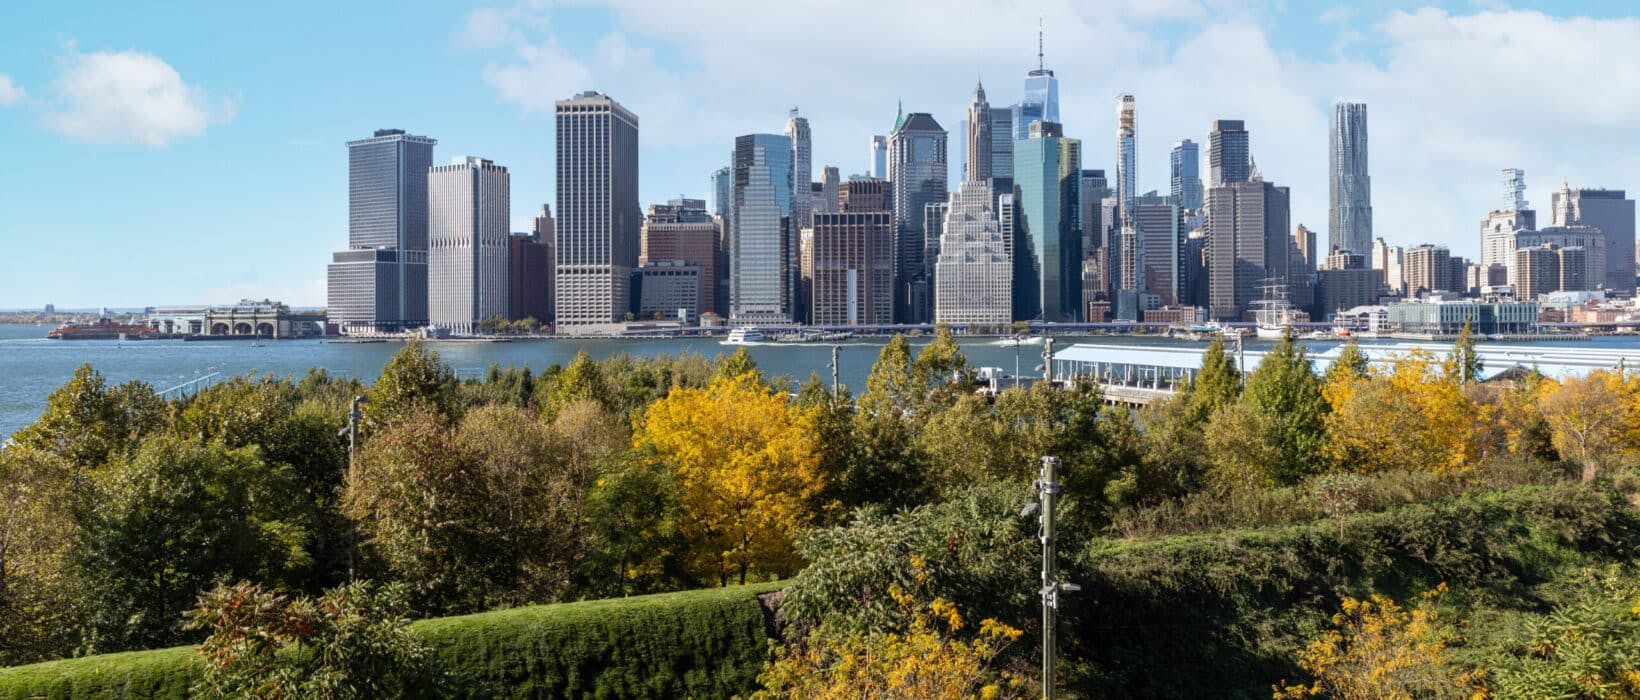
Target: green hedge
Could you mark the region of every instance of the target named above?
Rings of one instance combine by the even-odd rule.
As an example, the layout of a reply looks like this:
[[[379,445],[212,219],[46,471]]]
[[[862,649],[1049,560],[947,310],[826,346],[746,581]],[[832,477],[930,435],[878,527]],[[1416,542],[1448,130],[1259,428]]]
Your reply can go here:
[[[1402,599],[1445,582],[1453,592],[1447,603],[1460,611],[1538,607],[1537,587],[1589,564],[1634,560],[1640,528],[1635,512],[1621,496],[1603,487],[1563,484],[1467,494],[1347,518],[1341,533],[1336,519],[1300,525],[1145,539],[1096,541],[1076,558],[1073,577],[1084,589],[1065,598],[1067,658],[1075,660],[1075,683],[1091,697],[1184,697],[1269,698],[1272,683],[1295,676],[1292,654],[1323,627],[1343,596],[1361,597],[1375,590]]]
[[[454,685],[469,697],[620,698],[727,697],[752,691],[767,654],[768,638],[763,608],[756,596],[779,589],[780,583],[765,584],[525,608],[419,621],[411,629],[432,647],[440,669],[454,678]],[[0,700],[43,698],[69,700],[117,698],[185,699],[199,672],[198,659],[191,646],[96,656],[0,669]]]

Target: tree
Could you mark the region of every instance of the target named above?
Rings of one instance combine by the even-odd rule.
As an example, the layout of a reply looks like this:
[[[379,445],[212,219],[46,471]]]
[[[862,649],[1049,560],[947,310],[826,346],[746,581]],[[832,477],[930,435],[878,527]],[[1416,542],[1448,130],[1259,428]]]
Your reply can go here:
[[[761,381],[762,377],[760,370],[748,351],[745,347],[741,347],[727,357],[720,357],[716,365],[713,375],[714,379],[721,378],[735,378],[747,373],[754,373]]]
[[[1489,419],[1488,409],[1467,397],[1457,380],[1438,371],[1432,356],[1419,349],[1395,359],[1390,367],[1375,370],[1373,379],[1328,386],[1329,400],[1339,401],[1325,419],[1327,428],[1326,456],[1341,468],[1361,473],[1392,470],[1422,470],[1440,473],[1462,473],[1472,468],[1477,459],[1484,426]]]
[[[681,564],[687,549],[681,530],[682,515],[676,478],[670,469],[649,459],[615,456],[604,463],[585,498],[586,555],[580,564],[580,588],[594,596],[629,596],[690,587],[693,582]]]
[[[550,420],[568,405],[587,400],[602,402],[608,400],[610,393],[608,383],[598,363],[594,362],[583,349],[577,353],[573,361],[562,371],[545,383],[546,399],[541,405],[542,414]]]
[[[733,378],[719,378],[705,389],[679,389],[649,407],[633,437],[634,445],[670,468],[676,480],[683,514],[682,530],[689,544],[688,566],[697,576],[715,578],[722,584],[755,576],[789,574],[799,566],[791,547],[791,537],[814,517],[806,505],[825,487],[819,471],[819,451],[803,415],[781,395],[770,390],[749,373]]]
[[[1369,363],[1367,358],[1362,352],[1356,339],[1352,336],[1343,347],[1338,355],[1328,367],[1323,377],[1323,384],[1328,384],[1349,379],[1365,380],[1369,377]]]
[[[199,594],[221,579],[250,578],[277,586],[301,582],[312,564],[311,549],[316,518],[310,502],[301,496],[298,482],[286,467],[264,462],[257,447],[229,450],[222,445],[159,435],[147,440],[132,457],[116,461],[97,476],[93,495],[79,511],[79,529],[71,556],[86,591],[92,649],[103,652],[171,644],[181,639],[181,615]]]
[[[292,596],[243,581],[233,586],[221,586],[200,596],[197,607],[187,612],[188,628],[210,631],[197,650],[204,658],[203,675],[192,692],[215,698],[321,698],[433,697],[439,693],[438,676],[432,671],[431,650],[408,630],[408,606],[402,586],[376,586],[364,581],[332,589],[317,598]]]
[[[81,489],[73,470],[54,454],[14,447],[0,450],[0,667],[25,664],[70,654],[79,639],[80,621],[79,588],[66,559],[77,529],[72,514]]]
[[[1320,469],[1320,452],[1326,439],[1324,418],[1329,408],[1307,355],[1288,332],[1263,358],[1255,371],[1249,375],[1241,402],[1259,416],[1264,431],[1252,437],[1268,442],[1271,461],[1261,465],[1273,484],[1291,484]]]
[[[880,502],[888,507],[906,507],[924,502],[929,488],[924,458],[917,446],[916,410],[922,395],[914,381],[909,341],[897,334],[883,347],[867,379],[865,392],[856,403],[853,419],[858,450],[851,474],[849,495],[844,500],[850,503]]]
[[[912,385],[921,389],[923,395],[918,398],[920,402],[935,402],[946,406],[958,395],[971,393],[974,385],[965,355],[961,351],[949,326],[941,323],[936,329],[935,338],[920,350],[912,367]]]
[[[1201,369],[1183,391],[1188,398],[1192,419],[1198,424],[1205,423],[1215,411],[1235,401],[1241,391],[1241,377],[1233,359],[1227,355],[1222,337],[1214,337],[1203,356]]]
[[[1636,391],[1632,383],[1618,373],[1597,371],[1583,377],[1569,377],[1539,399],[1538,407],[1551,430],[1553,444],[1560,454],[1577,462],[1581,467],[1584,482],[1592,482],[1608,467],[1632,452],[1634,446],[1631,439],[1635,414]]]
[[[1499,698],[1618,700],[1640,697],[1640,606],[1635,602],[1640,596],[1628,571],[1619,571],[1603,580],[1582,582],[1570,599],[1560,602],[1550,613],[1530,616],[1487,661],[1490,690]]]
[[[453,371],[441,361],[437,353],[428,349],[418,340],[411,340],[391,358],[368,394],[369,401],[364,408],[364,423],[373,433],[394,420],[421,411],[431,411],[452,419],[455,407],[455,380]]]
[[[12,437],[15,446],[48,452],[65,458],[69,466],[81,470],[92,469],[135,448],[143,436],[164,425],[167,409],[165,403],[154,394],[152,387],[140,382],[131,382],[109,390],[106,380],[87,363],[79,366],[70,380],[48,397],[46,409],[36,421]]]
[[[1476,351],[1476,339],[1471,327],[1471,318],[1466,316],[1459,334],[1455,341],[1453,349],[1446,362],[1445,373],[1462,384],[1477,381],[1484,367],[1484,363]]]
[[[1446,668],[1448,646],[1462,639],[1456,628],[1440,615],[1436,601],[1446,590],[1444,584],[1424,594],[1409,611],[1391,599],[1374,593],[1368,600],[1344,599],[1341,612],[1333,617],[1333,628],[1311,643],[1299,654],[1298,663],[1314,680],[1308,685],[1290,685],[1285,681],[1275,688],[1276,700],[1321,697],[1343,700],[1364,700],[1471,697],[1478,677],[1467,673],[1453,673]]]

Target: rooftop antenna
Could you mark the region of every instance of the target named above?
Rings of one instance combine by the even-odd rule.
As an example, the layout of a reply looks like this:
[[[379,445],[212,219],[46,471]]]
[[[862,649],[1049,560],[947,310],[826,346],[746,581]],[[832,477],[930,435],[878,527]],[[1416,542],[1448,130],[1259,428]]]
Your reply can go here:
[[[1039,15],[1039,49],[1038,53],[1039,63],[1039,71],[1045,70],[1043,46],[1043,22],[1041,17]]]

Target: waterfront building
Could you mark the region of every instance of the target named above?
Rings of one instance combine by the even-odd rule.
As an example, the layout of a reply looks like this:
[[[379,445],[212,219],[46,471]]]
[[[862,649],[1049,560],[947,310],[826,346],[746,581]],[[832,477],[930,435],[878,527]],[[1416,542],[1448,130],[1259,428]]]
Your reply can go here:
[[[694,265],[698,271],[697,280],[699,286],[695,304],[700,312],[712,312],[722,316],[727,312],[726,304],[719,298],[719,279],[723,272],[720,266],[721,219],[706,214],[703,200],[677,199],[665,204],[655,204],[650,206],[641,234],[639,266],[669,261],[678,261]]]
[[[1028,291],[1040,306],[1042,321],[1073,322],[1081,318],[1081,295],[1082,265],[1080,210],[1081,142],[1064,136],[1060,124],[1040,121],[1033,125],[1029,138],[1017,144],[1015,156],[1015,183],[1019,198],[1016,215],[1028,238],[1038,272],[1037,289]],[[1020,253],[1017,241],[1014,253]]]
[[[508,319],[513,320],[532,318],[544,324],[551,320],[551,298],[553,261],[550,231],[545,237],[538,231],[529,233],[515,233],[510,237],[509,266]]]
[[[1208,139],[1209,157],[1209,170],[1208,187],[1215,187],[1248,180],[1252,171],[1249,133],[1243,120],[1215,120]]]
[[[795,320],[795,277],[797,258],[797,240],[791,228],[790,203],[792,145],[788,137],[772,134],[753,134],[737,137],[734,155],[734,185],[728,273],[730,278],[729,318],[734,324],[769,324],[790,323]]]
[[[1171,178],[1171,194],[1174,200],[1183,210],[1199,210],[1202,204],[1202,191],[1199,166],[1199,146],[1188,138],[1175,143],[1170,156]]]
[[[1368,159],[1367,105],[1359,103],[1335,102],[1330,134],[1329,165],[1329,247],[1365,254],[1372,243],[1372,215]]]
[[[402,129],[381,129],[368,138],[348,142],[349,162],[349,255],[337,254],[327,275],[336,282],[328,287],[330,319],[345,332],[397,331],[424,325],[428,322],[428,195],[427,174],[432,162],[435,139],[408,134]],[[390,255],[366,255],[350,252],[361,250],[392,250]]]
[[[428,173],[429,239],[429,320],[431,326],[461,334],[472,334],[479,322],[492,317],[508,318],[511,289],[509,256],[511,251],[509,174],[506,168],[486,159],[471,156],[457,159],[449,165],[432,167]]]
[[[846,211],[842,213],[817,213],[804,241],[801,266],[809,323],[815,325],[878,325],[892,323],[894,299],[894,233],[893,216],[886,206],[872,210]],[[851,180],[851,182],[880,183],[880,180]],[[855,198],[856,203],[862,203],[865,198]]]
[[[928,204],[945,202],[948,196],[947,133],[930,114],[921,112],[899,115],[888,139],[888,180],[892,189],[896,228],[896,321],[908,323],[926,323],[932,319],[932,259],[924,254],[929,246],[924,224],[924,212]]]
[[[1316,305],[1316,319],[1324,320],[1334,313],[1358,307],[1377,304],[1383,283],[1383,270],[1363,267],[1347,267],[1322,269],[1317,271]],[[1358,257],[1351,262],[1359,262]]]
[[[868,175],[871,177],[884,179],[888,178],[888,141],[888,137],[883,135],[874,135],[871,140],[870,167]]]
[[[684,260],[657,260],[641,264],[633,270],[631,294],[635,318],[642,320],[675,320],[684,324],[697,323],[701,312],[700,301],[702,271],[698,265]]]
[[[1267,278],[1280,277],[1290,284],[1291,238],[1289,233],[1290,199],[1289,189],[1257,178],[1246,181],[1231,181],[1207,189],[1205,203],[1206,266],[1210,314],[1214,319],[1240,321],[1253,300],[1261,299],[1261,285]]]
[[[812,146],[810,128],[807,119],[798,115],[798,109],[794,108],[790,111],[784,134],[790,140],[792,148],[791,160],[792,170],[790,190],[792,199],[788,210],[792,219],[791,226],[794,231],[809,227],[813,211],[811,202],[812,162]]]
[[[603,92],[589,91],[555,102],[556,192],[558,219],[556,226],[554,292],[556,330],[569,333],[606,330],[623,321],[630,307],[630,271],[636,266],[642,218],[638,197],[639,162],[638,158],[639,118]]]
[[[1000,326],[1012,321],[1012,272],[1005,239],[993,209],[989,178],[970,170],[970,177],[961,184],[947,205],[936,267],[935,322]]]
[[[1604,233],[1604,270],[1601,276],[1589,278],[1590,287],[1603,285],[1606,289],[1625,294],[1634,293],[1636,277],[1636,213],[1634,200],[1627,198],[1624,190],[1572,188],[1565,184],[1553,197],[1551,224],[1557,227],[1588,226]]]
[[[1460,300],[1414,301],[1386,306],[1386,327],[1393,332],[1447,336],[1458,335],[1467,321],[1474,333],[1485,335],[1533,332],[1538,318],[1539,304],[1521,297],[1519,301],[1464,299]]]

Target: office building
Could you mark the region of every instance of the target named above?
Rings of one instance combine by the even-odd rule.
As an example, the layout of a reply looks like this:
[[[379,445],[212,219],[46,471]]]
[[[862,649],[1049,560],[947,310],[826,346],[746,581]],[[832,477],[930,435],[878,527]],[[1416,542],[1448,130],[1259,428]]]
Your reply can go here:
[[[1336,313],[1357,307],[1377,304],[1383,283],[1383,270],[1360,267],[1317,270],[1316,309],[1315,320],[1326,320]]]
[[[1294,232],[1294,244],[1297,248],[1304,265],[1312,269],[1319,268],[1317,245],[1317,233],[1302,224],[1298,224]],[[1371,251],[1370,245],[1367,250],[1356,251],[1364,260]]]
[[[886,211],[893,212],[893,191],[886,179],[863,176],[852,176],[840,189],[839,204],[842,213],[856,213]]]
[[[1015,155],[1015,183],[1019,198],[1016,214],[1028,237],[1038,275],[1038,288],[1027,292],[1039,300],[1042,321],[1073,322],[1082,317],[1081,300],[1082,263],[1080,213],[1081,144],[1079,140],[1064,137],[1060,125],[1052,122],[1037,122],[1031,129],[1030,138],[1017,144]],[[1015,254],[1020,253],[1016,243]]]
[[[947,202],[925,204],[923,215],[923,227],[925,244],[923,254],[930,268],[929,273],[930,287],[938,283],[934,280],[933,267],[938,258],[942,235],[948,206]]]
[[[480,322],[490,317],[508,318],[511,292],[509,256],[511,252],[509,174],[506,168],[486,159],[465,156],[446,166],[432,167],[428,175],[429,237],[429,319],[432,326],[460,334],[471,334]]]
[[[374,131],[373,137],[348,142],[349,162],[349,250],[392,250],[391,255],[336,254],[332,264],[344,266],[327,273],[343,284],[329,286],[329,319],[347,333],[390,332],[423,326],[428,320],[427,294],[428,208],[427,173],[432,164],[435,139],[411,135],[397,128]]]
[[[737,137],[734,155],[734,179],[728,274],[730,278],[729,314],[731,324],[791,323],[794,319],[797,240],[791,228],[790,199],[793,148],[787,136],[771,134],[753,134]]]
[[[813,211],[811,202],[812,162],[812,146],[810,128],[807,119],[799,115],[796,108],[790,111],[784,134],[790,140],[792,147],[791,161],[792,166],[790,191],[791,201],[788,211],[792,219],[791,227],[795,230],[808,227]]]
[[[1415,297],[1428,292],[1447,291],[1459,291],[1461,280],[1454,280],[1450,252],[1446,247],[1429,244],[1422,244],[1405,251],[1403,259],[1406,293],[1407,297]]]
[[[816,214],[804,242],[801,266],[808,324],[825,326],[878,325],[892,323],[894,302],[894,229],[892,213],[884,206],[875,209]],[[869,204],[864,197],[856,197],[856,205]],[[867,184],[883,182],[879,180],[850,180]]]
[[[813,204],[813,212],[818,213],[840,213],[840,173],[837,166],[824,166],[822,179],[819,185],[819,197]]]
[[[713,205],[712,214],[725,220],[729,220],[733,194],[733,169],[729,167],[724,167],[713,172],[712,179]]]
[[[1013,107],[992,107],[989,111],[989,132],[991,137],[990,158],[991,187],[993,192],[993,197],[1012,192],[1014,136]]]
[[[888,178],[888,173],[887,159],[888,155],[887,137],[882,135],[874,135],[871,140],[871,148],[869,176],[876,178]]]
[[[697,265],[679,260],[662,260],[640,265],[633,269],[630,295],[633,305],[632,311],[635,319],[647,321],[675,321],[682,324],[696,324],[701,312],[699,299],[701,271]]]
[[[888,179],[892,190],[896,228],[896,321],[910,323],[926,323],[932,319],[932,259],[924,254],[929,247],[924,224],[926,205],[945,202],[948,196],[947,133],[929,113],[915,112],[900,115],[888,140]]]
[[[607,329],[623,321],[630,308],[630,279],[639,248],[642,213],[638,200],[638,152],[639,124],[637,116],[603,93],[588,90],[568,100],[555,101],[556,135],[556,195],[558,216],[555,246],[555,320],[557,331],[571,333]]]
[[[1137,198],[1134,207],[1133,226],[1124,230],[1123,252],[1134,256],[1135,264],[1124,263],[1124,275],[1134,274],[1133,280],[1124,279],[1122,287],[1156,295],[1161,305],[1172,306],[1181,304],[1182,262],[1182,248],[1188,231],[1184,226],[1183,210],[1172,197],[1162,197],[1152,193]],[[1128,230],[1133,231],[1135,241],[1129,243],[1126,236]]]
[[[721,220],[707,214],[702,200],[678,199],[664,205],[656,204],[650,206],[641,234],[639,265],[649,265],[667,261],[677,261],[693,265],[698,271],[697,279],[699,290],[695,296],[698,312],[712,312],[724,317],[728,308],[719,297],[719,278],[724,274],[719,265],[720,258]]]
[[[1366,254],[1372,243],[1372,214],[1368,157],[1367,105],[1361,103],[1335,102],[1330,134],[1329,165],[1329,248]]]
[[[1325,258],[1318,269],[1323,270],[1367,269],[1367,256],[1347,250],[1336,250]]]
[[[510,237],[509,272],[508,319],[513,320],[534,319],[543,324],[551,322],[551,298],[553,263],[551,235],[543,237],[537,232],[526,233],[515,233]]]
[[[970,324],[985,326],[1004,326],[1012,321],[1012,271],[1005,240],[993,208],[989,178],[970,170],[970,176],[951,197],[947,205],[935,273],[936,293],[934,318],[937,323]]]
[[[1551,245],[1558,249],[1575,248],[1581,249],[1580,255],[1587,266],[1578,283],[1591,290],[1604,284],[1608,267],[1608,257],[1611,252],[1607,247],[1606,233],[1592,226],[1580,225],[1546,227],[1538,230],[1520,230],[1515,232],[1513,248],[1533,248],[1545,245]]]
[[[968,109],[965,133],[966,139],[964,182],[971,181],[981,182],[989,189],[992,176],[992,161],[993,139],[991,131],[992,125],[990,117],[991,109],[987,100],[982,83],[977,83]]]
[[[1485,301],[1472,299],[1456,300],[1411,302],[1388,305],[1385,310],[1385,327],[1393,332],[1426,334],[1440,336],[1456,336],[1467,323],[1472,332],[1485,335],[1533,332],[1538,319],[1539,303],[1517,296],[1518,301],[1496,300]]]
[[[1188,138],[1175,143],[1171,153],[1171,194],[1175,202],[1184,210],[1197,210],[1201,208],[1202,194],[1199,166],[1199,149],[1197,144]]]
[[[1605,237],[1604,254],[1604,275],[1587,281],[1591,288],[1603,285],[1605,289],[1624,294],[1632,294],[1635,289],[1636,213],[1634,200],[1627,198],[1624,190],[1572,188],[1565,184],[1553,197],[1551,224],[1557,227],[1587,226],[1602,231]]]
[[[1257,179],[1248,181],[1233,181],[1207,189],[1205,200],[1206,267],[1209,313],[1214,319],[1240,321],[1252,301],[1262,298],[1261,287],[1268,278],[1279,278],[1289,283],[1291,240],[1289,232],[1290,198],[1288,189]]]
[[[1004,238],[1005,249],[1010,261],[1012,281],[1011,289],[1012,315],[1014,320],[1028,320],[1041,318],[1040,263],[1031,244],[1031,237],[1024,220],[1018,186],[1014,186],[1011,191],[998,196],[996,208],[1000,231]]]
[[[1515,261],[1514,265],[1516,280],[1513,285],[1517,300],[1529,301],[1560,289],[1561,258],[1558,247],[1553,244],[1543,244],[1537,246],[1517,247],[1514,252]]]
[[[1248,180],[1252,169],[1249,134],[1242,120],[1215,120],[1208,139],[1209,155],[1209,170],[1208,187],[1215,187]]]

